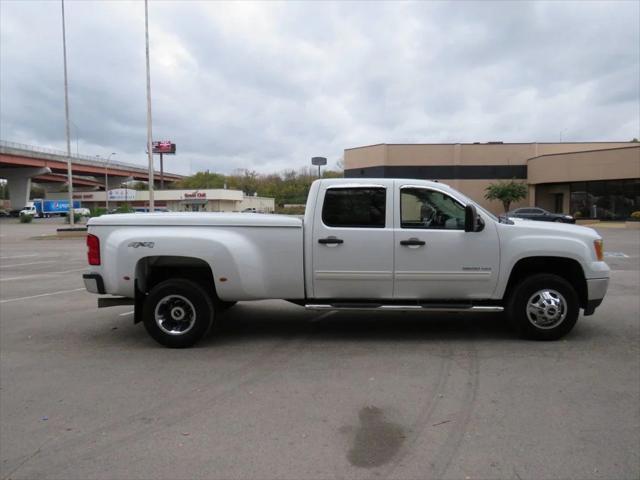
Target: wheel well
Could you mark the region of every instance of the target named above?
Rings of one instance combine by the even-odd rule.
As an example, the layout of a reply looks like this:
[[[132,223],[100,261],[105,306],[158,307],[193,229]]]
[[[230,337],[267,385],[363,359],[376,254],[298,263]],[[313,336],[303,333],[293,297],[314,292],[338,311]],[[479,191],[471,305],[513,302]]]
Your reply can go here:
[[[588,294],[585,276],[581,265],[575,260],[569,258],[559,257],[529,257],[520,260],[515,264],[511,272],[505,293],[504,298],[508,298],[512,289],[523,279],[533,274],[540,273],[548,273],[557,275],[568,281],[576,290],[578,294],[581,307],[586,307]]]
[[[195,281],[202,285],[204,289],[215,295],[215,284],[212,270],[209,264],[203,260],[195,257],[179,256],[150,256],[139,260],[136,266],[135,274],[136,284],[139,291],[143,293],[147,293],[156,285],[161,282],[171,278],[187,278]]]

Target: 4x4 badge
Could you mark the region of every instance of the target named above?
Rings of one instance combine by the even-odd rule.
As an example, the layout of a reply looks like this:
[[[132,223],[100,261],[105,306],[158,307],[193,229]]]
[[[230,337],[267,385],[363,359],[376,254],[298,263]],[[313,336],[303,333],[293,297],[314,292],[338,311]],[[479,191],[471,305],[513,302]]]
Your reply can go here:
[[[128,247],[137,248],[141,247],[150,248],[154,248],[154,242],[130,242],[128,245]]]

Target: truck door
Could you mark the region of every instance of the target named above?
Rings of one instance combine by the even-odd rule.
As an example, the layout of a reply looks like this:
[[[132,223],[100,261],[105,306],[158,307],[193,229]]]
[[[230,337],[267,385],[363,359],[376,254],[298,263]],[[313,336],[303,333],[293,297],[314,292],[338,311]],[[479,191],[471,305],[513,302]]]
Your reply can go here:
[[[394,299],[486,299],[491,297],[497,283],[499,271],[499,243],[495,225],[488,218],[480,232],[464,232],[465,206],[444,190],[424,186],[406,185],[396,182],[399,189],[395,208],[396,224],[394,244],[395,256],[395,272]]]
[[[319,299],[391,299],[393,294],[393,234],[392,221],[393,189],[382,185],[361,185],[355,184],[330,186],[320,190],[316,204],[312,237],[313,255],[313,297]]]

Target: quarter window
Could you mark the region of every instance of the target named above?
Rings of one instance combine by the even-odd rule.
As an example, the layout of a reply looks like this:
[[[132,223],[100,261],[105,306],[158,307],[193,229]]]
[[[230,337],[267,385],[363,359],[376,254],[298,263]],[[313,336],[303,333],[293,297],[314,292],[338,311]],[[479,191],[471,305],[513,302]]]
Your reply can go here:
[[[386,198],[386,189],[373,187],[361,188],[331,188],[326,190],[322,214],[322,219],[324,224],[330,227],[371,228],[385,228]]]
[[[465,209],[461,204],[448,195],[437,191],[420,188],[402,188],[401,193],[401,227],[416,229],[464,230],[465,216]]]

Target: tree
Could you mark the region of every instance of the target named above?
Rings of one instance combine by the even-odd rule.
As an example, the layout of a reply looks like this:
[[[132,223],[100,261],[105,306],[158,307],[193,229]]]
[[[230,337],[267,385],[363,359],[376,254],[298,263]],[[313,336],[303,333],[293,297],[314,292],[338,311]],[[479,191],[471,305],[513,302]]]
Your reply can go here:
[[[497,200],[502,202],[505,212],[508,212],[512,202],[516,202],[523,199],[527,196],[527,185],[522,182],[518,182],[514,180],[511,180],[507,182],[499,181],[500,182],[490,184],[485,190],[485,198],[489,200]]]

